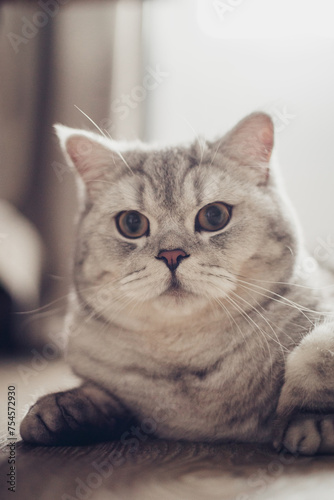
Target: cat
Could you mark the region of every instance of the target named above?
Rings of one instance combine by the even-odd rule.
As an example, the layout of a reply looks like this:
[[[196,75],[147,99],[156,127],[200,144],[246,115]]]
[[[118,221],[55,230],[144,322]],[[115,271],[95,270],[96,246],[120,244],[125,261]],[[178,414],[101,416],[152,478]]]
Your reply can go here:
[[[273,153],[274,127],[270,115],[256,111],[245,118],[218,141],[196,141],[190,145],[159,147],[138,143],[122,144],[96,134],[59,125],[56,128],[65,157],[76,173],[79,187],[80,207],[73,274],[73,286],[66,326],[68,337],[67,359],[74,372],[82,379],[82,385],[71,390],[43,396],[30,410],[21,423],[21,437],[28,442],[43,445],[81,444],[98,440],[125,439],[137,432],[166,439],[199,441],[273,443],[276,449],[286,449],[292,453],[307,454],[334,452],[334,287],[321,285],[334,280],[329,270],[321,269],[309,276],[300,272],[303,259],[307,257],[297,219],[283,188]]]

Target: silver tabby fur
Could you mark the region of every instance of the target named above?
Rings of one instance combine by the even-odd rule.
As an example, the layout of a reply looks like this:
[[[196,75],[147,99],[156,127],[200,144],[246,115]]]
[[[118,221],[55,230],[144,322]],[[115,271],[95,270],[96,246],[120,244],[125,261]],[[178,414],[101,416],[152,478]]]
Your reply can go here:
[[[66,326],[69,336],[67,359],[76,374],[113,395],[140,421],[150,421],[156,435],[161,438],[214,441],[218,440],[283,443],[289,450],[305,453],[334,450],[332,411],[334,407],[334,359],[333,288],[322,286],[334,282],[330,272],[319,268],[308,277],[299,272],[306,255],[298,223],[282,186],[273,154],[273,126],[269,116],[254,112],[221,139],[213,142],[197,141],[190,145],[161,148],[140,144],[121,145],[91,133],[58,126],[58,132],[68,163],[76,168],[81,189],[81,209],[75,255],[73,292]],[[195,232],[195,216],[205,204],[221,201],[233,206],[230,224],[216,232]],[[129,240],[117,231],[115,215],[124,210],[138,210],[150,220],[150,234],[139,239]],[[175,272],[177,284],[173,286],[171,272],[163,261],[155,259],[161,249],[182,248],[190,257],[182,261]],[[319,424],[318,411],[327,415]],[[162,413],[169,418],[158,418]]]

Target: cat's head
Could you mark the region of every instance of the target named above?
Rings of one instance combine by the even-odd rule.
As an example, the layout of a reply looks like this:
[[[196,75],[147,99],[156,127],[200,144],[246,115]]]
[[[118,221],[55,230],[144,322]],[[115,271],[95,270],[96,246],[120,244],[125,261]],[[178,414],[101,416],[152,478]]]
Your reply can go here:
[[[298,244],[293,218],[280,192],[271,163],[274,135],[273,123],[267,114],[254,113],[243,120],[218,141],[197,141],[188,146],[158,148],[141,144],[121,144],[92,133],[60,126],[56,127],[67,161],[75,168],[82,191],[83,209],[79,225],[75,261],[75,284],[79,300],[89,310],[108,319],[136,316],[144,310],[147,317],[158,312],[162,319],[191,314],[204,308],[236,303],[243,309],[253,293],[246,289],[251,282],[268,287],[267,282],[288,281],[293,271]],[[236,297],[243,295],[244,304]]]

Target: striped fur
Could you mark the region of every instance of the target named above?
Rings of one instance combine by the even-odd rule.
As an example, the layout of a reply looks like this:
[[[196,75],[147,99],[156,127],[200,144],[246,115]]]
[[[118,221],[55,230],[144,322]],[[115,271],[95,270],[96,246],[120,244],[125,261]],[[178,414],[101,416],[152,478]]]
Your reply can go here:
[[[161,149],[145,145],[119,145],[91,133],[59,127],[58,132],[68,161],[79,174],[84,208],[79,222],[74,269],[73,292],[66,325],[69,338],[67,358],[75,373],[99,392],[104,391],[106,398],[116,398],[137,421],[152,420],[155,436],[174,439],[268,442],[272,439],[277,447],[284,445],[293,452],[314,453],[320,450],[334,451],[332,411],[334,407],[334,330],[331,288],[320,290],[319,284],[326,271],[320,269],[311,276],[302,276],[299,270],[306,255],[296,217],[284,192],[272,154],[273,126],[268,115],[256,113],[246,118],[220,140]],[[195,216],[203,206],[218,201],[233,206],[230,223],[220,231],[195,231]],[[151,224],[149,236],[129,240],[118,232],[115,217],[120,211],[135,210],[145,215]],[[162,260],[155,259],[161,249],[184,249],[188,255],[172,274]],[[29,413],[23,425],[23,436],[27,441],[50,443],[46,438],[39,438],[37,419]],[[52,410],[41,401],[34,414],[47,415]],[[123,418],[116,404],[111,404],[110,416]],[[326,413],[326,423],[321,423],[321,411]],[[170,417],[158,419],[159,411]]]

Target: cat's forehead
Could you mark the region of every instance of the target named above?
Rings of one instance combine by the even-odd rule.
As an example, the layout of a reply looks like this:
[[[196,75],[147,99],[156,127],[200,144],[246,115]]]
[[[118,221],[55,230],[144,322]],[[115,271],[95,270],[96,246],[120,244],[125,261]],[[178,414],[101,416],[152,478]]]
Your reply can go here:
[[[209,154],[198,154],[194,148],[173,148],[160,151],[147,152],[139,161],[138,157],[133,169],[133,175],[127,175],[121,179],[118,188],[119,195],[126,203],[139,210],[153,210],[157,213],[169,211],[174,214],[188,210],[194,209],[207,203],[220,200],[232,204],[239,200],[244,194],[244,190],[229,171],[222,158],[214,158]]]

